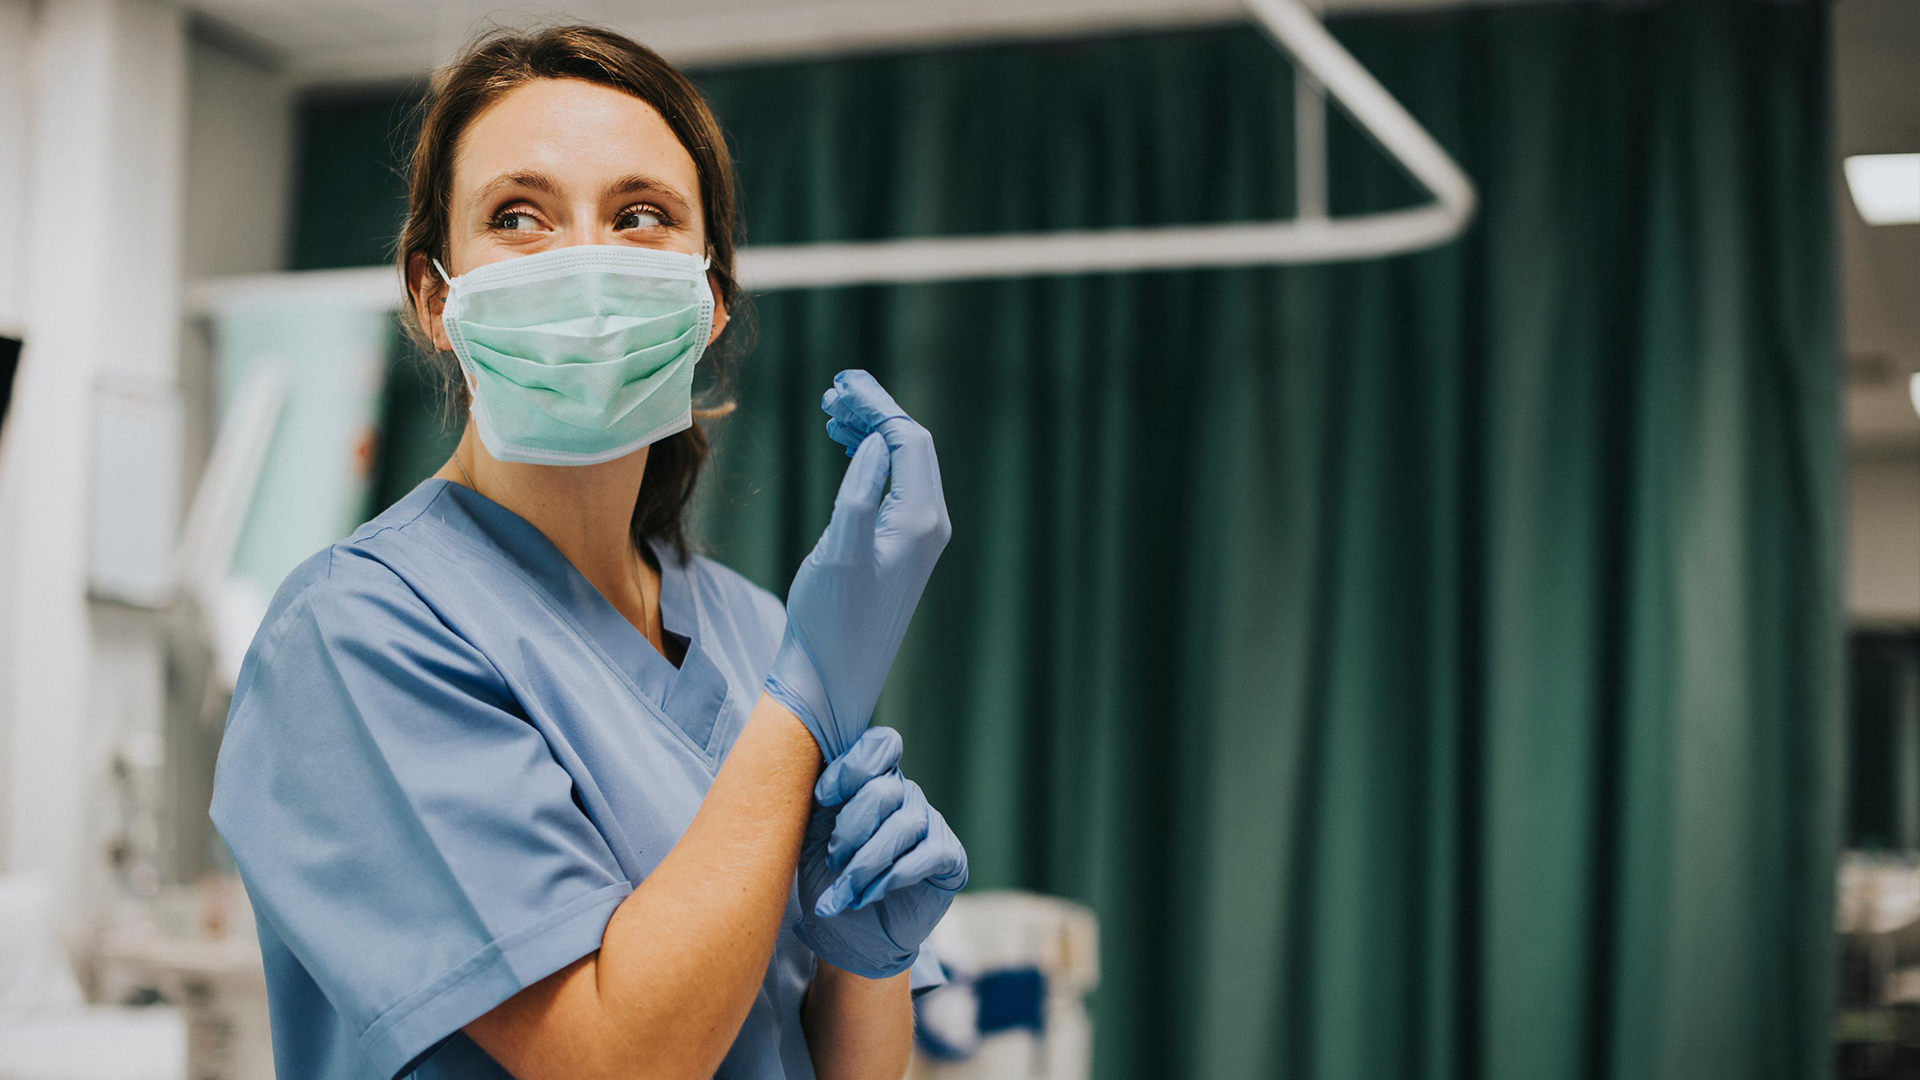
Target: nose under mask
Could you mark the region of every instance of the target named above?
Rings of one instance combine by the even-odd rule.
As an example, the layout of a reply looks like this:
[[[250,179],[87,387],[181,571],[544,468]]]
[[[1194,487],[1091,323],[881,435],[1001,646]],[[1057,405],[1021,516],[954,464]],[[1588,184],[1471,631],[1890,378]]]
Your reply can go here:
[[[680,253],[620,246],[574,246],[502,260],[451,278],[436,260],[433,264],[450,286],[441,318],[472,396],[472,410],[481,443],[497,460],[584,466],[614,459],[690,427],[692,377],[711,333],[715,303],[707,277],[710,260]]]

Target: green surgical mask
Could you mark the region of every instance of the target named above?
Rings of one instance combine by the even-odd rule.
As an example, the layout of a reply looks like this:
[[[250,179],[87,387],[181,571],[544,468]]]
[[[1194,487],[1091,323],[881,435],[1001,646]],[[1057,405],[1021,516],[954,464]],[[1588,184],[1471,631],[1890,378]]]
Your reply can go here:
[[[707,278],[708,260],[676,252],[621,246],[571,246],[485,264],[453,279],[435,262],[449,286],[442,321],[469,387],[477,431],[488,452],[501,461],[583,466],[611,460],[690,427],[693,371],[708,342],[715,303]]]

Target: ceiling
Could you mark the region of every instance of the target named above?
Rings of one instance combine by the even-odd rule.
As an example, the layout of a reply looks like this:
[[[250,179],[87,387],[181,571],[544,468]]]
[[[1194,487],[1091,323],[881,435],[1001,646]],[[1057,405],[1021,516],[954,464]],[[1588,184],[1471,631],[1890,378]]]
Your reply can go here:
[[[541,22],[564,15],[625,29],[681,63],[706,64],[945,42],[1224,22],[1244,18],[1239,0],[804,0],[566,0],[565,6],[501,5],[498,0],[188,0],[208,33],[283,70],[297,85],[377,81],[417,76],[485,25]],[[1920,454],[1920,419],[1908,398],[1907,377],[1920,367],[1920,225],[1867,227],[1846,195],[1836,158],[1845,347],[1848,358],[1847,425],[1857,453]],[[1832,0],[1838,155],[1920,150],[1920,0]],[[1459,7],[1462,0],[1328,0],[1314,5],[1328,12]],[[1477,0],[1481,3],[1521,3],[1535,0]]]
[[[966,40],[971,41],[1238,21],[1246,18],[1241,0],[743,0],[565,0],[564,5],[509,4],[494,0],[322,0],[185,0],[219,34],[282,66],[298,82],[307,84],[410,77],[429,69],[484,26],[539,23],[562,17],[604,24],[628,32],[681,64],[707,64]],[[1463,0],[1307,0],[1308,6],[1324,12],[1437,9],[1464,6]],[[1539,0],[1478,0],[1480,4],[1527,3]]]

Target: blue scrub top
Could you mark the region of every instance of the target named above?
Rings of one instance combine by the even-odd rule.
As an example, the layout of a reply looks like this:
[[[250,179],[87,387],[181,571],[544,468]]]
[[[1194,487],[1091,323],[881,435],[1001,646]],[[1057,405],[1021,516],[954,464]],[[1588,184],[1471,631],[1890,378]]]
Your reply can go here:
[[[677,670],[527,521],[468,488],[431,478],[348,539],[305,561],[280,588],[241,669],[216,772],[212,817],[234,858],[256,913],[268,984],[274,1052],[279,1080],[510,1077],[460,1029],[518,991],[598,948],[611,913],[683,834],[759,695],[785,626],[781,602],[720,564],[653,545],[662,580],[659,606],[666,635],[685,644]],[[799,1012],[814,960],[791,931],[801,912],[793,894],[758,996],[717,1077],[812,1078]]]

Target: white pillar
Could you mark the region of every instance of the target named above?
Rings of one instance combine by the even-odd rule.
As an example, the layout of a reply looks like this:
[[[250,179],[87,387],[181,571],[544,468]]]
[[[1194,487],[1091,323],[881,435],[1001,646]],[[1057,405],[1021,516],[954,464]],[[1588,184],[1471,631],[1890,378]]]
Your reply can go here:
[[[0,206],[26,206],[31,41],[34,21],[30,0],[0,0]],[[17,549],[20,515],[7,497],[12,492],[0,482],[0,688],[13,685],[14,567],[3,556]],[[23,229],[0,229],[0,335],[19,337],[23,332],[26,312],[25,279],[26,238]],[[9,866],[11,774],[6,764],[11,758],[10,734],[13,706],[11,695],[0,689],[0,869]],[[9,459],[7,429],[0,425],[0,464]]]
[[[148,0],[42,0],[33,10],[24,208],[25,348],[0,459],[0,572],[10,580],[0,588],[0,646],[9,650],[0,697],[0,735],[5,737],[5,868],[40,872],[50,877],[70,941],[97,922],[111,893],[100,847],[112,810],[107,768],[111,747],[130,730],[159,731],[162,666],[155,621],[91,605],[87,594],[93,503],[95,388],[132,384],[166,389],[176,382],[179,356],[180,224],[186,41],[183,11]],[[135,472],[175,460],[178,445],[154,445],[150,459],[108,463]],[[161,544],[172,525],[102,518],[99,527],[150,529]]]
[[[27,189],[26,148],[29,136],[30,45],[34,20],[30,0],[0,0],[0,206],[24,206]],[[19,336],[25,318],[24,258],[25,240],[17,219],[12,228],[0,229],[0,335]]]

